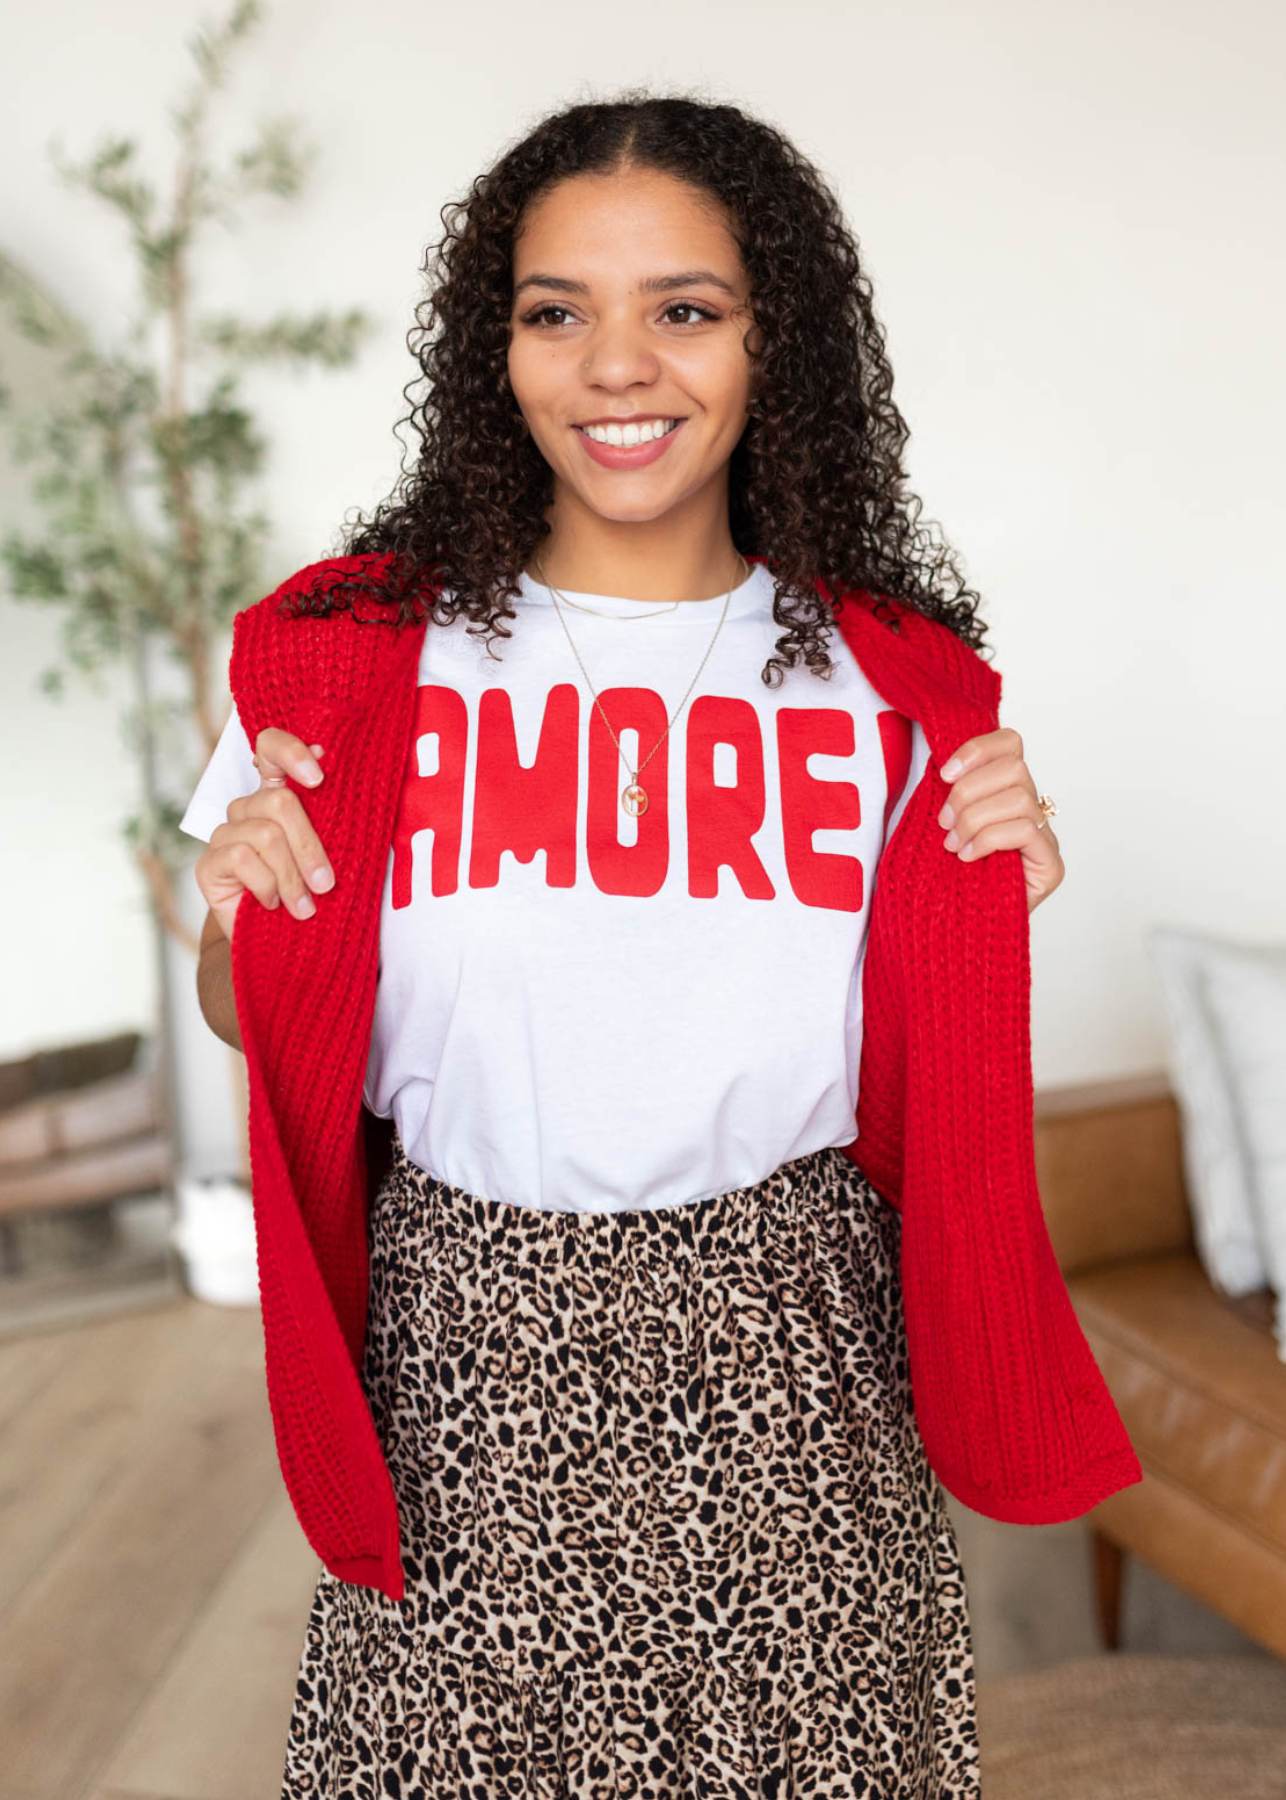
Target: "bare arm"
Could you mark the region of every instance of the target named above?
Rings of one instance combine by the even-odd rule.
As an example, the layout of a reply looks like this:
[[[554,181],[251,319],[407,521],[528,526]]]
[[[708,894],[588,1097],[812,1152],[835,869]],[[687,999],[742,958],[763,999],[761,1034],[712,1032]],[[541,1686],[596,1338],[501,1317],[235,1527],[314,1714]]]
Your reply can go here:
[[[203,1017],[214,1033],[232,1048],[242,1051],[243,1047],[236,1010],[231,973],[231,941],[225,934],[214,912],[209,910],[201,936],[197,976],[198,999]]]

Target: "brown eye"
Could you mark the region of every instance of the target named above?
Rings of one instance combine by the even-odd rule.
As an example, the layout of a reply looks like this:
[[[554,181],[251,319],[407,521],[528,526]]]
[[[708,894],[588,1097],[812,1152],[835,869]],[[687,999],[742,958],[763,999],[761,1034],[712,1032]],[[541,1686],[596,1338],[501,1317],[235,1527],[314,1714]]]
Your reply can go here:
[[[697,313],[701,319],[711,320],[717,318],[717,314],[692,302],[673,302],[665,309],[667,313],[674,311],[687,311]]]
[[[527,324],[537,324],[548,314],[553,312],[564,313],[569,310],[554,303],[546,303],[524,318],[523,322]]]
[[[718,319],[718,314],[694,302],[671,302],[664,310],[663,316],[676,312],[688,312],[697,314],[699,320],[706,321]],[[524,317],[522,323],[542,327],[550,314],[568,314],[568,309],[556,303],[545,303]],[[686,321],[686,328],[691,328],[697,321]]]

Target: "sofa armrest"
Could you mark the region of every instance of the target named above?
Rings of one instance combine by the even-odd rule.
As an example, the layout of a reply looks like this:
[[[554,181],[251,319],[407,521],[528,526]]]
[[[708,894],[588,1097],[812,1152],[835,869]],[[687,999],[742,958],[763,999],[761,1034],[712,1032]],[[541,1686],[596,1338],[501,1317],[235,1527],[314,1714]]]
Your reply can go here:
[[[159,1080],[155,1069],[141,1069],[109,1077],[80,1087],[44,1094],[21,1102],[0,1114],[0,1169],[18,1168],[141,1136],[159,1133],[163,1128]]]
[[[1164,1072],[1040,1090],[1034,1094],[1034,1131],[1037,1180],[1051,1240],[1063,1275],[1128,1259],[1194,1250],[1191,1214],[1183,1175],[1181,1123],[1176,1099]]]

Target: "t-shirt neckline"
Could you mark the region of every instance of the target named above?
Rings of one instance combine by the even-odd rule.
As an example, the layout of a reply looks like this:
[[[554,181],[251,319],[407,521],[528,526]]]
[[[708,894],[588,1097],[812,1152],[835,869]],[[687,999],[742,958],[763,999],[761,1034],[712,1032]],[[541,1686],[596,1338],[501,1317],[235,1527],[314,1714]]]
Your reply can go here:
[[[604,613],[615,619],[637,619],[658,627],[697,623],[713,627],[723,611],[724,594],[703,599],[685,600],[672,609],[669,603],[575,590],[563,590],[566,596],[562,614],[575,629],[578,622],[594,625]],[[760,612],[771,607],[774,583],[763,563],[751,563],[749,576],[742,580],[728,598],[728,620],[740,614]],[[524,571],[518,576],[522,599],[530,604],[553,607],[553,596],[549,587],[534,580]],[[594,613],[577,609],[594,608]]]

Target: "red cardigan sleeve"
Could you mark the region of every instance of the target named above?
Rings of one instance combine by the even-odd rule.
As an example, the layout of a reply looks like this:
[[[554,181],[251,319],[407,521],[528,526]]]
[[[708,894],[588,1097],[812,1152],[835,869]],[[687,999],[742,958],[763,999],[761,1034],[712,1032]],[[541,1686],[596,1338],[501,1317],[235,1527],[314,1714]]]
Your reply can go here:
[[[1029,915],[1020,854],[1001,850],[969,864],[943,851],[937,817],[950,789],[939,763],[970,734],[997,729],[1000,676],[975,651],[934,622],[909,621],[943,681],[927,685],[926,717],[935,754],[880,862],[872,905],[864,994],[866,1029],[860,1074],[859,1131],[851,1156],[901,1215],[900,1261],[907,1343],[916,1419],[931,1465],[950,1493],[985,1516],[1032,1525],[1070,1519],[1143,1477],[1141,1467],[1077,1317],[1048,1234],[1035,1175],[1031,1061]],[[872,637],[866,648],[878,658],[881,640]]]

